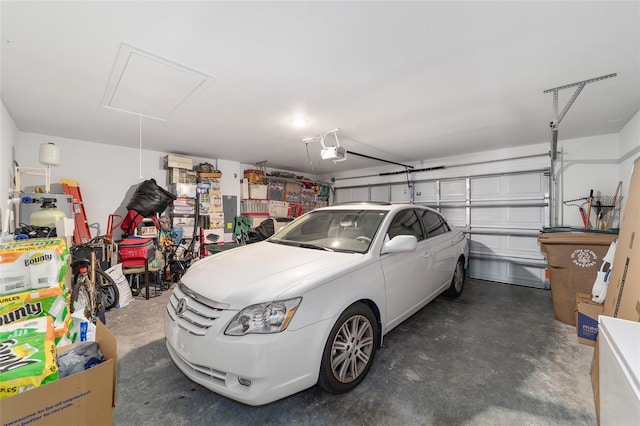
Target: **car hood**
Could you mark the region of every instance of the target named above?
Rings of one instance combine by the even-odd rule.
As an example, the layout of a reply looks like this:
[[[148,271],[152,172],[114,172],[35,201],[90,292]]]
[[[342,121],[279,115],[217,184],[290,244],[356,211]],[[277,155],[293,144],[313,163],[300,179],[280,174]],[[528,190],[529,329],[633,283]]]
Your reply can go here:
[[[355,268],[364,261],[365,255],[358,253],[331,252],[285,245],[263,241],[224,251],[195,262],[182,278],[182,282],[190,289],[207,298],[230,305],[229,309],[242,309],[248,305],[286,298],[300,296],[310,288],[333,277],[339,276]]]

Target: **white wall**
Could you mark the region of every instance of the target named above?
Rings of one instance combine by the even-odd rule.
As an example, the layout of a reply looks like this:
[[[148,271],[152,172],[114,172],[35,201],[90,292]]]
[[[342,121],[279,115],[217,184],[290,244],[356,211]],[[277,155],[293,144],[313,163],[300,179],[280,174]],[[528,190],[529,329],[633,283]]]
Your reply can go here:
[[[7,210],[7,199],[11,197],[13,177],[13,164],[15,148],[18,140],[19,133],[13,119],[7,110],[3,102],[1,102],[0,131],[0,170],[4,170],[0,175],[0,215],[4,221]]]
[[[163,168],[163,158],[167,153],[148,150],[143,150],[140,156],[139,149],[116,146],[31,133],[21,132],[17,159],[22,167],[39,167],[38,154],[40,144],[52,142],[61,148],[61,165],[51,168],[51,182],[58,182],[61,177],[78,181],[92,236],[105,235],[107,221],[110,214],[126,214],[126,207],[136,187],[144,180],[152,178],[163,188],[167,189],[167,172]],[[239,181],[233,177],[239,173],[239,163],[221,160],[216,164],[222,172],[221,189],[224,195],[235,195],[239,197]],[[23,187],[34,185],[44,186],[43,181],[33,178],[23,180]],[[205,161],[215,165],[217,160],[194,158],[194,164]]]
[[[3,105],[2,112],[2,149],[0,153],[0,164],[4,170],[11,170],[14,145],[16,159],[22,167],[39,167],[38,152],[40,144],[52,142],[61,147],[63,164],[52,168],[52,182],[57,182],[61,177],[79,181],[89,223],[93,225],[92,236],[104,234],[109,213],[127,213],[124,208],[136,186],[144,179],[153,178],[166,189],[166,172],[162,166],[162,159],[167,153],[146,150],[142,151],[141,173],[139,149],[122,147],[31,133],[19,132]],[[560,206],[557,213],[560,225],[581,226],[580,215],[576,206],[563,206],[561,201],[588,196],[590,188],[605,195],[613,195],[619,180],[623,182],[621,194],[626,198],[633,160],[640,155],[640,112],[637,112],[620,133],[558,142],[563,152],[557,163],[557,195]],[[534,145],[477,153],[455,157],[418,161],[412,164],[416,169],[444,166],[443,169],[413,173],[413,180],[459,177],[468,175],[540,169],[549,167],[549,142]],[[398,171],[400,167],[382,164],[368,169],[323,176],[305,176],[314,180],[329,181],[335,176],[335,187],[406,181],[406,175],[379,176],[380,173]],[[240,201],[240,180],[245,169],[256,167],[232,161],[194,158],[194,163],[206,161],[218,167],[222,172],[221,188],[224,195],[236,195]],[[11,180],[9,173],[5,172],[0,178],[1,188],[9,188]],[[44,183],[25,179],[23,186]],[[619,226],[617,216],[611,226]]]
[[[620,179],[623,183],[621,194],[623,195],[622,202],[622,211],[624,211],[624,205],[628,196],[629,184],[632,172],[634,159],[640,158],[640,109],[629,121],[624,127],[620,133],[620,154],[621,158],[620,171]]]
[[[558,156],[558,161],[556,166],[557,186],[557,200],[566,201],[589,197],[592,188],[595,196],[613,196],[620,180],[620,150],[619,133],[569,140],[559,141],[558,146],[562,151]],[[583,226],[578,205],[563,205],[559,212],[559,223],[572,226]],[[617,214],[611,220],[610,227],[618,227],[620,222]],[[595,224],[596,212],[592,207],[591,212],[591,222]],[[582,200],[570,204],[587,203]],[[585,206],[587,213],[589,209]]]

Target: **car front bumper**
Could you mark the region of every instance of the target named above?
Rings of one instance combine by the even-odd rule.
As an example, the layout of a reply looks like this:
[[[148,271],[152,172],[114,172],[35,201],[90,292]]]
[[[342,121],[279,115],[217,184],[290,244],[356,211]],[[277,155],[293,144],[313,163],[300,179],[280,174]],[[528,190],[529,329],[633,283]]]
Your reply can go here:
[[[294,331],[287,330],[274,334],[254,334],[242,336],[225,336],[224,330],[237,311],[224,311],[211,327],[202,335],[196,335],[182,328],[170,304],[165,314],[165,332],[167,348],[172,359],[178,368],[193,381],[217,393],[248,405],[264,405],[315,385],[318,379],[320,364],[326,338],[332,325],[331,321],[322,321]]]

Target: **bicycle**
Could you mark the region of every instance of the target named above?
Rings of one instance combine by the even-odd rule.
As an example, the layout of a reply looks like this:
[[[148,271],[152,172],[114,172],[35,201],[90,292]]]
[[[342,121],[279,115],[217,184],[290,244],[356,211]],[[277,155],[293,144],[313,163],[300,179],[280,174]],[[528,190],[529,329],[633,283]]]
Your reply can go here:
[[[100,264],[96,258],[95,249],[102,248],[104,251],[104,245],[99,237],[88,243],[74,245],[71,249],[72,258],[76,258],[72,262],[73,273],[71,307],[72,312],[79,308],[84,309],[86,318],[94,322],[98,317],[105,323],[104,312],[116,306],[119,299],[118,287],[114,281],[106,272],[102,271]],[[89,250],[89,258],[85,257]]]

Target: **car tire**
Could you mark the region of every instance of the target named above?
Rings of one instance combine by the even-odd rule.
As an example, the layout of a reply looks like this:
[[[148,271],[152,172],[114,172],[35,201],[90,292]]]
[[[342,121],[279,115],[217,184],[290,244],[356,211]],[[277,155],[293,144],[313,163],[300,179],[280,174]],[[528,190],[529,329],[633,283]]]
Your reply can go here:
[[[356,303],[347,308],[340,316],[330,333],[323,352],[318,383],[327,392],[335,394],[342,394],[350,391],[359,385],[367,374],[373,362],[379,341],[379,330],[377,320],[369,307],[362,303]]]
[[[456,265],[450,287],[447,291],[447,295],[451,297],[459,297],[463,290],[465,278],[465,274],[464,259],[460,257]]]

